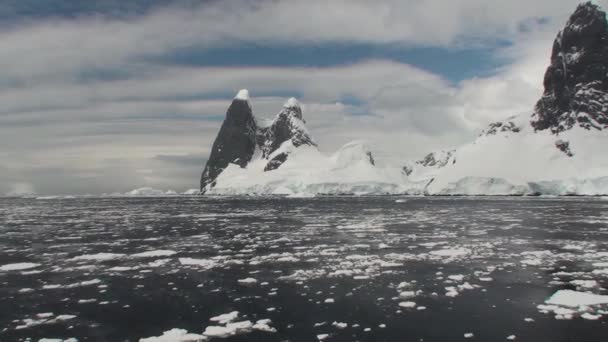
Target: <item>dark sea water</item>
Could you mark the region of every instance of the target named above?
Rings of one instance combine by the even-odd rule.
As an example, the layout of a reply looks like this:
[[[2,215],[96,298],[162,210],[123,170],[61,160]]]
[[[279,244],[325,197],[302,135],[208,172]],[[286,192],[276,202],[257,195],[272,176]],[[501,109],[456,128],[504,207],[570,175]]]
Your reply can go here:
[[[578,308],[541,306],[557,291],[567,289],[604,295],[608,286],[608,201],[600,198],[404,198],[388,197],[281,199],[175,197],[154,198],[0,199],[0,341],[37,341],[42,338],[75,338],[81,341],[137,341],[178,327],[194,334],[202,334],[208,326],[222,326],[209,318],[238,310],[237,322],[270,319],[274,333],[246,327],[222,341],[388,341],[507,341],[510,336],[518,341],[608,341],[608,306]]]

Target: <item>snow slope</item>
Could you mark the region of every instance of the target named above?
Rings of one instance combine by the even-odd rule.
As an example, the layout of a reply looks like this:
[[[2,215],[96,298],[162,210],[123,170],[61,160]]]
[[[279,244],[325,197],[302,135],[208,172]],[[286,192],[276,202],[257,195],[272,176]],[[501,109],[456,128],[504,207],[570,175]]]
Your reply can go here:
[[[290,157],[278,169],[264,172],[267,160],[261,158],[253,160],[244,169],[232,164],[221,173],[217,180],[216,185],[208,194],[239,195],[246,194],[250,195],[271,194],[276,195],[315,194],[354,194],[358,195],[369,194],[398,194],[410,192],[421,193],[422,188],[408,182],[407,177],[400,168],[378,168],[373,163],[373,158],[367,144],[359,141],[347,144],[331,156],[324,155],[314,146],[301,146],[296,149],[289,139],[280,146],[273,154],[288,153]]]
[[[426,177],[434,179],[427,189],[428,194],[463,195],[519,195],[532,194],[555,195],[608,195],[608,155],[603,152],[608,141],[608,135],[602,131],[574,127],[557,135],[548,130],[535,132],[527,122],[525,117],[516,118],[517,132],[511,131],[498,132],[493,134],[483,134],[475,141],[456,150],[447,165],[431,176]],[[564,144],[568,145],[571,156],[557,147]]]

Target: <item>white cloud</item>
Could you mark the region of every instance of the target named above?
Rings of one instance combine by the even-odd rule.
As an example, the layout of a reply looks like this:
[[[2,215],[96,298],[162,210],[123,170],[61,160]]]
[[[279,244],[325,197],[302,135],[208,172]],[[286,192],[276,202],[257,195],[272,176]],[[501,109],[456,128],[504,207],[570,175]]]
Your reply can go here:
[[[509,39],[520,32],[523,24],[542,17],[561,22],[574,8],[578,0],[518,0],[494,2],[483,0],[426,0],[390,0],[378,1],[356,0],[312,0],[308,1],[290,0],[266,0],[256,1],[241,0],[237,1],[214,1],[193,9],[174,8],[155,11],[145,16],[129,20],[88,17],[69,20],[49,20],[18,27],[0,32],[0,67],[3,71],[3,81],[27,85],[60,77],[70,78],[85,68],[136,67],[143,57],[162,54],[181,48],[196,46],[203,48],[238,44],[242,42],[297,44],[335,42],[378,43],[407,45],[441,46],[467,45],[499,39]]]

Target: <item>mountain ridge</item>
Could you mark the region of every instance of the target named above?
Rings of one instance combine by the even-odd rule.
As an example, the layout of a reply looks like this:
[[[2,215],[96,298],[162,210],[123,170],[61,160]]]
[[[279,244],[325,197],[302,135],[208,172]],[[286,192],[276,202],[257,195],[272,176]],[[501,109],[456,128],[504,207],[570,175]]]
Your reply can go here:
[[[527,114],[510,117],[502,121],[492,123],[472,142],[458,148],[428,154],[422,159],[402,167],[378,167],[367,144],[360,142],[347,144],[332,156],[328,157],[322,154],[306,128],[299,103],[294,99],[288,100],[270,126],[261,128],[247,120],[241,125],[240,152],[228,151],[222,156],[219,150],[209,161],[207,166],[216,165],[214,173],[207,173],[206,182],[201,181],[201,191],[216,194],[377,194],[452,195],[535,195],[539,194],[560,195],[608,195],[608,157],[603,150],[608,143],[608,136],[604,130],[608,125],[608,24],[605,13],[597,6],[588,2],[579,5],[555,39],[550,64],[545,73],[543,94],[534,108]],[[222,146],[230,137],[222,137],[224,125],[231,127],[230,110],[214,145]],[[245,101],[250,114],[251,110],[246,91]]]

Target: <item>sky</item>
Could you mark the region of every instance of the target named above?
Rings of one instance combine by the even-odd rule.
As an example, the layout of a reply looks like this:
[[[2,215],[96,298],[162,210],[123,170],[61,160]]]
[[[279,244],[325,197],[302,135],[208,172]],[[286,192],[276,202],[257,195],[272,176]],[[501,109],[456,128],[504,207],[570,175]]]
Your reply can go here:
[[[380,164],[398,166],[436,150],[453,148],[473,140],[488,123],[531,112],[542,91],[542,82],[555,36],[579,2],[567,0],[522,0],[500,1],[474,0],[305,0],[176,0],[2,0],[0,6],[0,195],[33,192],[41,194],[94,194],[120,192],[142,187],[181,191],[198,187],[200,174],[230,102],[240,88],[249,88],[254,115],[262,122],[273,118],[287,98],[294,96],[301,100],[307,126],[323,153],[331,154],[351,140],[367,140]],[[608,9],[608,0],[594,1]]]

